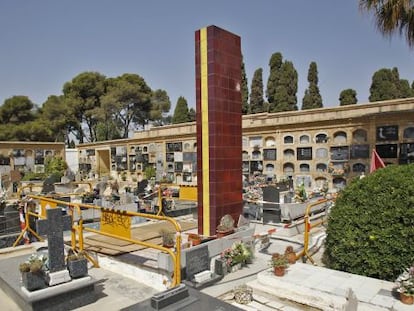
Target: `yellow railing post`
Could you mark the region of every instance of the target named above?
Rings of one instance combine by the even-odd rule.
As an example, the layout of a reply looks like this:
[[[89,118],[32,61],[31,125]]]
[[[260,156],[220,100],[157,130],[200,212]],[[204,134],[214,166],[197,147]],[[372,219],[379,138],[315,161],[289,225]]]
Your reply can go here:
[[[310,220],[310,216],[311,208],[317,205],[325,203],[325,204],[330,200],[326,199],[322,199],[324,200],[317,201],[307,205],[305,212],[304,219],[304,240],[303,249],[297,256],[297,258],[302,257],[304,262],[306,261],[306,258],[310,260],[314,265],[315,263],[312,257],[309,253],[309,241],[311,226]],[[324,223],[324,222],[323,218],[322,220],[314,223],[313,227],[320,225]]]

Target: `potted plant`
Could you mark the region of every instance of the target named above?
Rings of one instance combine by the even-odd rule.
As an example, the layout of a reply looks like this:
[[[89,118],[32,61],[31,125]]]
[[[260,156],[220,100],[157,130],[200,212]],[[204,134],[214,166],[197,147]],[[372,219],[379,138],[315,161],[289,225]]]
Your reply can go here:
[[[194,233],[189,233],[188,236],[188,241],[191,242],[191,245],[194,246],[201,244],[202,237],[198,234]]]
[[[274,274],[277,276],[283,276],[285,273],[285,271],[288,266],[288,262],[287,258],[283,255],[278,253],[274,253],[269,263],[274,270]]]
[[[67,264],[67,268],[71,277],[74,278],[79,278],[88,275],[87,259],[84,252],[83,251],[76,253],[71,249],[70,249],[67,256],[66,260]]]
[[[19,267],[22,277],[22,281],[25,288],[30,291],[41,289],[46,287],[45,275],[45,271],[47,268],[46,261],[47,263],[47,256],[43,255],[32,254],[28,259],[28,260],[20,264]]]
[[[400,294],[400,299],[402,303],[407,304],[413,304],[414,302],[414,265],[407,269],[401,274],[399,276],[396,280],[397,287],[396,289]]]
[[[286,258],[287,259],[289,264],[295,264],[296,260],[296,254],[293,249],[293,247],[289,245],[290,246],[287,246],[284,253]]]
[[[221,254],[221,260],[225,262],[229,272],[231,272],[240,269],[242,265],[251,262],[253,257],[253,253],[250,247],[248,247],[244,242],[238,242],[233,244],[231,248],[225,249]]]
[[[219,224],[216,229],[217,238],[219,238],[230,234],[234,232],[234,220],[232,216],[228,214],[225,214],[221,219]]]
[[[169,231],[165,229],[161,229],[160,232],[159,232],[162,239],[162,243],[163,247],[171,248],[174,247],[175,241],[174,236],[175,238],[175,233],[171,231]]]

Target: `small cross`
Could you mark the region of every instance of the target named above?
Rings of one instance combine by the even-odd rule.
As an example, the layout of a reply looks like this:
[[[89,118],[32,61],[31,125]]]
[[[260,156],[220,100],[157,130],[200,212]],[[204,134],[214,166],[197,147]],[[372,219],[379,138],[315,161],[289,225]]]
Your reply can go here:
[[[47,219],[39,219],[37,222],[37,233],[40,235],[47,235],[48,245],[48,252],[49,266],[50,272],[55,272],[60,271],[66,269],[64,251],[64,246],[63,231],[71,230],[72,224],[71,216],[68,215],[62,216],[62,211],[60,207],[55,208],[47,208],[46,211]]]

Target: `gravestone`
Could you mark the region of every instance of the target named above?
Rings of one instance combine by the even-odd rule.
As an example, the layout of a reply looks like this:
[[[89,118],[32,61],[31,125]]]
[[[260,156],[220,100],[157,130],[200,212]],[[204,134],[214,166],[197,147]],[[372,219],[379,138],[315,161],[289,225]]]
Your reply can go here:
[[[5,216],[0,215],[0,234],[4,234],[6,230],[6,223]]]
[[[20,231],[20,224],[19,213],[16,205],[7,205],[4,210],[5,224],[5,233],[14,233]]]
[[[262,187],[263,193],[263,199],[265,203],[263,203],[263,223],[280,223],[281,221],[281,211],[279,203],[279,188],[274,186],[268,186],[266,187]]]
[[[186,257],[185,274],[185,279],[184,283],[192,287],[200,289],[208,285],[217,281],[223,277],[223,275],[218,275],[210,271],[210,258],[208,249],[208,245],[202,245],[195,247],[188,250],[185,255]]]
[[[195,274],[205,271],[210,269],[209,254],[207,245],[191,249],[186,253],[186,257],[185,278],[188,280],[192,280]]]
[[[58,207],[56,208],[46,208],[46,219],[41,219],[37,221],[37,233],[40,235],[47,235],[48,244],[49,274],[49,285],[54,285],[66,282],[71,280],[70,276],[65,264],[64,247],[63,231],[71,229],[71,217],[67,215],[62,216],[62,209]]]

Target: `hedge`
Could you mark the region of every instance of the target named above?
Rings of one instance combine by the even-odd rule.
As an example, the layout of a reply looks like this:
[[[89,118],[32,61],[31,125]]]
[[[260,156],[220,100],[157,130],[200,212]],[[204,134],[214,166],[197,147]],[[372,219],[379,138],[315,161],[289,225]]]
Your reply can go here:
[[[414,263],[414,164],[397,166],[393,165],[378,170],[362,179],[356,179],[341,192],[330,212],[327,228],[327,235],[323,259],[327,267],[334,269],[390,281],[394,281],[404,268],[408,267]]]

